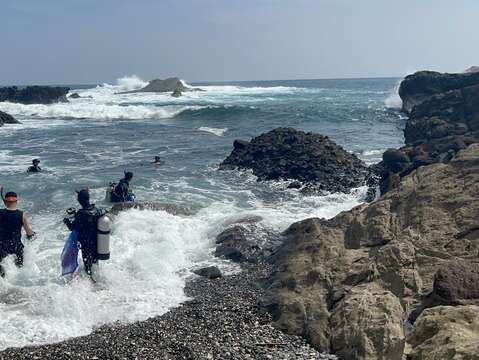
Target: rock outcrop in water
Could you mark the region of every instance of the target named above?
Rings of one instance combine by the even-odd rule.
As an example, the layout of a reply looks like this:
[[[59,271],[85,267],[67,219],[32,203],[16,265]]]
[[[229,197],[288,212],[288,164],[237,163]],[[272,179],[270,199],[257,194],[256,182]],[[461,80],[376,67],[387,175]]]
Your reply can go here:
[[[399,150],[389,150],[384,153],[382,162],[375,166],[376,170],[380,177],[380,190],[384,193],[395,187],[403,177],[419,167],[435,163],[446,163],[460,150],[471,144],[479,141],[479,73],[463,74],[443,74],[432,72],[420,72],[405,78],[400,87],[400,93],[405,109],[409,112],[409,116],[404,133],[406,145]]]
[[[0,111],[0,127],[4,125],[5,124],[16,124],[20,122],[17,120],[12,116],[11,115],[4,112]]]
[[[151,92],[158,93],[171,92],[176,97],[181,96],[182,92],[193,91],[203,91],[199,88],[193,88],[185,85],[181,79],[177,77],[172,77],[165,79],[156,79],[152,80],[144,87],[140,89],[119,93],[121,94],[134,93]]]
[[[235,140],[233,152],[220,164],[220,170],[243,169],[251,169],[259,181],[278,180],[297,180],[315,190],[333,192],[347,192],[352,188],[363,185],[368,172],[365,164],[354,155],[348,152],[327,137],[319,134],[308,133],[290,128],[278,128],[254,138],[250,142],[239,140]]]
[[[19,88],[15,86],[10,87],[4,87],[0,88],[0,103],[5,101],[26,104],[50,104],[58,102],[67,102],[66,96],[70,89],[67,87],[36,86],[28,86],[24,88]]]
[[[446,347],[467,353],[471,359],[476,356],[479,336],[479,317],[467,315],[477,311],[473,304],[479,304],[479,278],[476,271],[479,261],[479,144],[474,144],[459,152],[448,164],[440,163],[421,167],[404,177],[399,185],[375,202],[340,214],[331,220],[310,219],[294,224],[286,231],[284,244],[273,258],[277,271],[270,281],[269,294],[262,304],[272,312],[277,326],[287,332],[304,336],[318,349],[332,352],[345,359],[402,359],[407,339],[403,325],[405,321],[414,322],[413,335],[409,343],[413,351],[413,358],[432,359],[443,358],[425,354],[436,346],[435,353],[447,354]],[[453,313],[460,311],[466,331],[475,331],[473,336],[466,337],[458,343],[451,341],[445,345],[442,341],[454,332],[452,326],[439,335],[427,328],[430,323],[424,318],[434,316],[437,326],[441,324],[442,310],[451,319]],[[447,306],[440,310],[434,306],[462,304],[462,310]],[[458,276],[457,263],[464,265],[463,277]]]

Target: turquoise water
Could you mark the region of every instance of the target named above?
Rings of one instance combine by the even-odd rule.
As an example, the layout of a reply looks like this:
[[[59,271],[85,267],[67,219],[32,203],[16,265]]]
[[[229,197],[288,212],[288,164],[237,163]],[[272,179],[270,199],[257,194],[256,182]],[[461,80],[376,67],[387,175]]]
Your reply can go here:
[[[279,191],[286,183],[258,184],[249,172],[219,172],[216,167],[231,151],[234,138],[248,139],[281,125],[325,134],[370,164],[378,161],[384,148],[401,146],[404,122],[397,110],[396,79],[313,80],[194,84],[207,91],[187,93],[177,100],[166,94],[133,94],[119,95],[114,93],[139,87],[144,84],[139,78],[122,78],[115,84],[72,88],[83,97],[66,104],[40,105],[0,104],[0,109],[14,115],[23,124],[0,127],[0,184],[20,194],[20,207],[26,211],[39,235],[35,242],[26,244],[26,266],[19,271],[6,259],[7,277],[0,282],[0,312],[0,348],[57,341],[70,337],[89,333],[95,326],[117,320],[129,322],[160,314],[185,299],[183,292],[184,280],[193,266],[217,261],[211,255],[215,236],[224,228],[245,216],[258,215],[264,219],[259,225],[269,230],[282,231],[292,222],[313,216],[331,217],[362,202],[365,189],[361,188],[350,194],[303,197],[295,190]],[[115,218],[111,260],[101,264],[97,286],[80,276],[66,286],[59,276],[59,255],[67,233],[61,221],[66,207],[75,206],[74,190],[89,186],[96,204],[107,207],[103,200],[107,182],[120,179],[124,170],[134,171],[133,188],[139,200],[173,203],[192,208],[196,214],[191,216],[175,216],[162,212],[130,211]],[[44,173],[27,175],[25,170],[34,157],[40,158]],[[164,162],[159,168],[150,163],[159,154]]]

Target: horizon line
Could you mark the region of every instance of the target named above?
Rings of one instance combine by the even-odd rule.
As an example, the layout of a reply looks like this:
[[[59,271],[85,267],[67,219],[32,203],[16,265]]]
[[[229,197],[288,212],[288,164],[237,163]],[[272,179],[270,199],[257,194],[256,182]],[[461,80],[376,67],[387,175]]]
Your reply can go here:
[[[397,79],[405,76],[374,76],[372,77],[352,77],[310,78],[284,79],[271,79],[267,80],[263,79],[251,80],[221,80],[219,81],[211,80],[191,81],[191,85],[192,84],[211,83],[225,83],[223,84],[231,83],[254,82],[266,82],[289,81],[311,81],[326,80],[330,81],[353,80],[363,80],[386,79]],[[15,86],[19,87],[36,86],[67,86],[76,85],[83,86],[108,84],[110,83],[102,81],[104,82],[92,83],[53,83],[46,85],[45,84],[41,85],[37,83],[27,84],[18,84],[0,85],[0,87],[8,87]],[[184,79],[180,78],[182,80],[188,83],[190,83]],[[149,80],[144,81],[150,81],[154,79]]]

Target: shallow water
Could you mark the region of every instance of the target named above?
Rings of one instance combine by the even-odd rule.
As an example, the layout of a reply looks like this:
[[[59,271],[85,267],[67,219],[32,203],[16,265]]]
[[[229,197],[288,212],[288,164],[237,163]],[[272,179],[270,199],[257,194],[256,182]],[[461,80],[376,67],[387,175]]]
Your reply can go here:
[[[260,215],[263,219],[259,225],[279,232],[295,221],[314,216],[329,218],[362,202],[365,191],[362,187],[349,195],[339,194],[324,196],[301,197],[295,190],[277,191],[284,183],[260,184],[247,172],[219,172],[216,165],[230,153],[234,138],[246,139],[279,126],[287,126],[325,134],[369,163],[377,162],[385,148],[401,146],[404,121],[396,110],[387,108],[386,104],[399,105],[392,99],[397,79],[323,80],[234,83],[230,84],[196,84],[207,91],[191,93],[177,99],[162,94],[137,94],[115,95],[115,92],[132,89],[143,84],[140,79],[122,78],[117,85],[79,87],[73,91],[92,98],[76,99],[67,104],[41,105],[0,104],[0,110],[13,114],[23,124],[0,127],[0,184],[20,194],[20,207],[26,211],[39,238],[26,244],[25,268],[17,270],[9,258],[4,261],[8,276],[0,281],[0,348],[57,341],[91,332],[94,327],[117,320],[129,322],[160,314],[184,301],[183,286],[191,268],[201,263],[215,262],[211,255],[215,236],[228,225],[248,215]],[[74,190],[89,186],[97,205],[108,206],[103,200],[107,182],[120,179],[124,169],[135,172],[133,187],[139,200],[166,202],[190,207],[195,213],[190,216],[176,216],[160,211],[129,211],[119,215],[114,222],[111,260],[100,263],[97,285],[80,275],[67,285],[60,276],[59,255],[68,232],[62,222],[66,207],[75,206]],[[44,173],[27,175],[25,171],[33,157],[41,158]],[[150,164],[155,155],[161,155],[163,164],[159,167]]]

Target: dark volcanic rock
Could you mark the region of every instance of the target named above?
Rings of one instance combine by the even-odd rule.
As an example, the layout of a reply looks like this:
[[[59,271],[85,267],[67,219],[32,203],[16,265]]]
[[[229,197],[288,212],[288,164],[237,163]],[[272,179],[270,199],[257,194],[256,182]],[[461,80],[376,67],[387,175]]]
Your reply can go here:
[[[241,169],[252,169],[259,181],[276,180],[296,180],[317,188],[318,190],[334,192],[347,192],[352,188],[363,184],[368,171],[364,163],[354,155],[349,153],[327,137],[319,134],[307,133],[290,128],[278,128],[255,138],[250,142],[235,139],[233,152],[220,165],[220,170]]]
[[[399,94],[403,102],[403,111],[409,113],[414,107],[430,97],[436,94],[466,87],[477,84],[479,84],[479,72],[474,72],[455,74],[451,74],[428,71],[420,71],[406,77],[402,82],[399,89]]]
[[[464,149],[471,144],[479,141],[479,73],[463,74],[442,74],[434,72],[420,72],[413,75],[407,76],[400,86],[400,94],[409,117],[406,123],[404,133],[406,145],[398,150],[389,150],[384,154],[382,162],[374,166],[374,170],[380,179],[379,184],[382,194],[396,187],[402,177],[409,174],[420,166],[426,166],[437,162],[445,163],[451,160],[458,151]]]
[[[171,95],[172,97],[176,97],[177,98],[182,96],[182,91],[178,89],[177,89],[173,91]]]
[[[121,94],[129,93],[152,92],[156,92],[160,93],[167,92],[172,92],[174,96],[180,96],[182,92],[189,91],[202,91],[202,89],[189,87],[184,84],[182,80],[177,77],[173,77],[165,79],[155,79],[150,81],[148,85],[140,89],[131,91],[123,92]]]
[[[202,276],[211,279],[216,279],[222,277],[222,274],[218,267],[214,266],[208,266],[210,267],[206,267],[196,270],[192,271],[197,275]]]
[[[81,96],[77,93],[71,93],[73,94],[69,95],[69,98],[76,99],[81,98]]]
[[[34,86],[29,86],[20,89],[14,86],[12,87],[4,87],[0,88],[0,102],[6,101],[10,102],[26,104],[49,104],[59,102],[67,102],[66,96],[70,89],[67,87]]]
[[[12,116],[4,112],[0,111],[0,126],[2,126],[5,124],[15,124],[20,122],[17,120]]]
[[[439,268],[435,275],[433,290],[434,294],[446,301],[448,305],[456,305],[465,300],[475,299],[479,299],[479,263],[463,262],[453,262]]]

